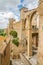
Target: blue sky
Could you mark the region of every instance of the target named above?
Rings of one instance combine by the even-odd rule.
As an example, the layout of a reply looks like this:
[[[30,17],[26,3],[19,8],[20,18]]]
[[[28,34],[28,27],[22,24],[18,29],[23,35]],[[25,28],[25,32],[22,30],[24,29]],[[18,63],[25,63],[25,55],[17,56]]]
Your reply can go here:
[[[37,7],[38,4],[38,0],[0,0],[0,28],[6,28],[7,25],[9,21],[8,20],[9,18],[13,18],[17,20],[21,19],[20,18],[20,9],[23,7],[27,7],[28,9],[32,9]]]

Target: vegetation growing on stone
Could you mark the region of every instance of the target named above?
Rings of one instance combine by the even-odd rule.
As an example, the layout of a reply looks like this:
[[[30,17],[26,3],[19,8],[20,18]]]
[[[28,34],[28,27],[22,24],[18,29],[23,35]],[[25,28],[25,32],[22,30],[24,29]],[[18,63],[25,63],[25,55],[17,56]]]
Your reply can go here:
[[[2,28],[1,30],[0,28],[0,36],[6,36],[7,35]]]
[[[15,31],[11,31],[10,34],[11,35],[15,38],[17,37],[17,32]]]
[[[17,39],[13,39],[12,42],[17,46],[19,46],[19,43]]]
[[[19,46],[19,42],[18,39],[19,41],[17,34],[17,32],[15,31],[10,31],[10,35],[13,36],[12,43],[13,43],[17,46]]]

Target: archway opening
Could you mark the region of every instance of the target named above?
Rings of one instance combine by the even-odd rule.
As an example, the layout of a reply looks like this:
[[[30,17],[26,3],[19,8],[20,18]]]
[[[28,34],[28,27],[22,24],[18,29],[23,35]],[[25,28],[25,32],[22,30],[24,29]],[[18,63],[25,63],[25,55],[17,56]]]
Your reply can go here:
[[[35,54],[37,54],[38,46],[39,33],[39,16],[37,11],[34,11],[31,16],[30,22],[31,26],[31,28],[32,32],[31,30],[32,38],[32,52],[33,56]]]

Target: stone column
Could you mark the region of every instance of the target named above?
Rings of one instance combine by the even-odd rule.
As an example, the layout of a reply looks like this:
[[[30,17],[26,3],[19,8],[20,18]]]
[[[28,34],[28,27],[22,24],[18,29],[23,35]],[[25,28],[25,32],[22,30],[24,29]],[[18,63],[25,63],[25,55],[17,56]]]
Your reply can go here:
[[[32,56],[32,36],[31,27],[30,16],[27,16],[27,23],[28,21],[27,30],[27,44],[28,42],[27,49],[29,50],[27,50],[29,58],[30,57]]]
[[[43,65],[43,0],[40,0],[39,7],[38,6],[39,18],[39,39],[38,52],[38,64],[36,65]]]

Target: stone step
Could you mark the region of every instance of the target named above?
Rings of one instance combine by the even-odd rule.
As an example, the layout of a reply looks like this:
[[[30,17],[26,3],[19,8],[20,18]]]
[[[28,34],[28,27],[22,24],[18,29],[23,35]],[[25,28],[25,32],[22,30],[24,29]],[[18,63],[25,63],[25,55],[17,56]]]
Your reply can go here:
[[[29,60],[31,64],[32,65],[37,65],[37,56],[35,55]]]
[[[35,55],[31,57],[27,58],[29,57],[25,54],[21,54],[21,56],[22,62],[23,60],[26,65],[37,65],[37,55]],[[27,63],[28,64],[26,64],[26,63]]]
[[[25,65],[32,65],[30,63],[25,56],[21,53],[20,54],[21,59],[24,64]]]
[[[24,64],[21,59],[12,59],[12,65],[24,65]]]

